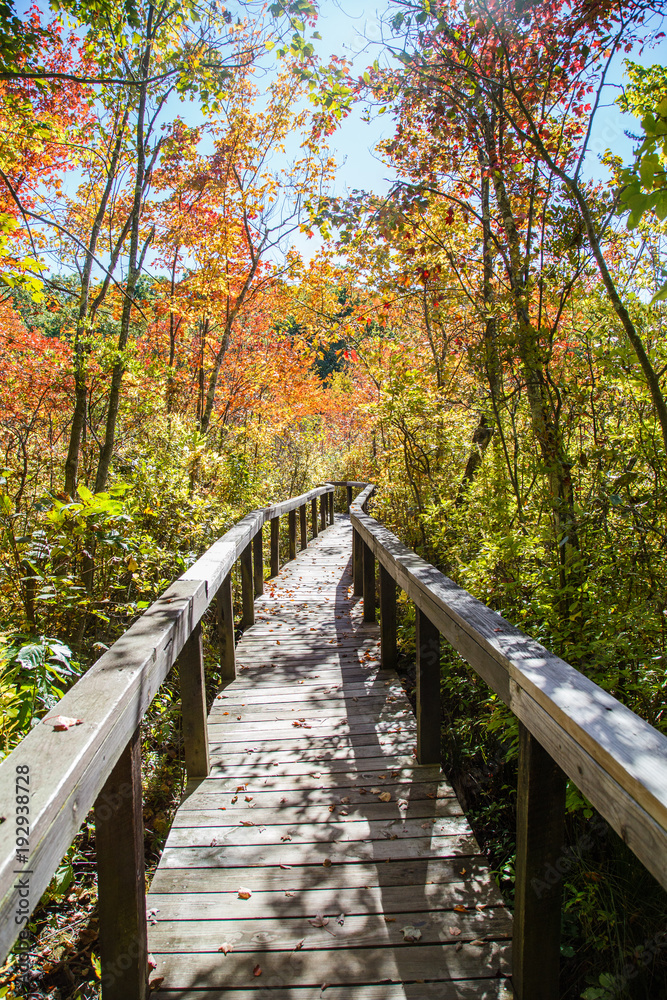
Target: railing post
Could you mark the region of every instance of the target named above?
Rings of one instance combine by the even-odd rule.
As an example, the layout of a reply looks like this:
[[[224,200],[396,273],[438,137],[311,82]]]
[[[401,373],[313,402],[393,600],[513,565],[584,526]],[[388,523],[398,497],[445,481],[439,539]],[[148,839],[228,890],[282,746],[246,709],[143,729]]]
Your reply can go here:
[[[369,623],[376,621],[376,589],[375,556],[369,544],[363,544],[363,621]]]
[[[363,552],[364,544],[357,530],[353,528],[353,594],[355,597],[363,595]]]
[[[317,499],[315,496],[311,501],[311,522],[312,534],[313,538],[318,537],[318,524],[317,503]]]
[[[329,522],[332,526],[335,520],[334,511],[334,491],[332,490],[328,495],[327,493],[329,504]]]
[[[419,764],[440,764],[441,734],[440,669],[440,633],[423,611],[416,607],[416,706],[417,728],[417,759]]]
[[[289,559],[292,560],[296,558],[296,509],[288,511],[289,548]]]
[[[353,497],[352,496],[352,486],[348,484],[346,488],[347,496],[347,510],[349,515]]]
[[[147,995],[148,961],[142,797],[140,731],[138,727],[113,769],[95,803],[95,837],[97,860],[99,895],[98,905],[100,949],[102,969],[102,993],[104,1000],[145,1000]]]
[[[236,676],[235,655],[235,645],[233,603],[232,578],[231,571],[223,582],[217,594],[216,615],[217,632],[220,648],[220,668],[221,680],[228,683],[234,680]]]
[[[255,621],[254,604],[253,574],[252,557],[252,546],[250,541],[241,554],[242,599],[242,626],[244,629],[253,625]]]
[[[270,563],[270,574],[272,578],[278,574],[280,566],[279,541],[280,517],[271,518],[271,540]]]
[[[254,590],[255,596],[259,596],[263,594],[264,571],[263,556],[263,534],[261,526],[253,540],[253,552],[254,570],[253,574],[254,582]]]
[[[565,774],[523,724],[519,722],[519,757],[518,772],[516,877],[513,945],[513,987],[518,1000],[556,1000],[560,997],[559,982],[562,875],[559,864],[563,854],[566,779]]]
[[[209,764],[205,680],[201,624],[198,623],[184,646],[178,658],[182,707],[182,720],[186,770],[188,779],[203,778],[209,775]]]
[[[327,527],[326,504],[326,494],[320,494],[320,520],[321,530],[324,531]]]
[[[307,509],[306,504],[302,504],[299,509],[300,533],[300,549],[303,550],[307,548]]]
[[[380,562],[379,569],[380,624],[381,648],[381,666],[383,670],[395,670],[397,662],[396,598],[397,594],[397,585],[388,570]]]

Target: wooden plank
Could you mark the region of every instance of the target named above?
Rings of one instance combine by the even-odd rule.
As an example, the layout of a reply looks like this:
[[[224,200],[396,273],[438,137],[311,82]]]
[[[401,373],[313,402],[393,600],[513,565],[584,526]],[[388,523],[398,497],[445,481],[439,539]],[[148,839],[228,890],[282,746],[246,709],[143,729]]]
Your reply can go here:
[[[253,539],[253,567],[254,589],[255,596],[260,596],[263,594],[264,584],[263,544],[263,537],[261,528]]]
[[[406,804],[399,807],[396,800],[386,803],[379,801],[374,797],[370,802],[341,804],[337,803],[333,813],[329,809],[330,804],[322,803],[318,806],[292,807],[281,805],[279,810],[254,808],[250,817],[245,797],[241,795],[235,805],[217,806],[212,801],[209,808],[188,808],[188,799],[184,801],[175,818],[172,830],[192,825],[213,826],[249,818],[258,826],[282,826],[301,822],[312,824],[328,824],[344,816],[351,821],[380,822],[419,821],[420,826],[428,820],[464,815],[457,799],[453,795],[448,798],[413,800],[406,800]]]
[[[513,1000],[512,987],[499,979],[476,979],[449,983],[388,984],[355,986],[354,1000]],[[253,989],[189,990],[175,992],[161,988],[159,996],[165,1000],[232,1000],[263,1000],[262,991]],[[291,986],[287,989],[272,987],[267,995],[273,1000],[324,1000],[321,986],[297,988]],[[349,987],[328,986],[326,992],[327,1000],[350,1000]]]
[[[441,737],[440,655],[440,636],[438,630],[423,612],[417,607],[416,612],[416,646],[417,652],[416,675],[417,750],[417,758],[420,764],[440,763]]]
[[[519,725],[519,764],[517,798],[517,840],[514,961],[514,985],[518,1000],[529,1000],[537,994],[544,1000],[557,1000],[561,996],[559,985],[562,877],[553,878],[552,873],[560,874],[557,867],[564,850],[566,780],[564,774],[548,753],[523,725]]]
[[[306,550],[308,541],[307,538],[307,508],[305,503],[299,507],[300,544],[300,550]]]
[[[510,948],[506,943],[493,942],[476,945],[465,943],[458,951],[453,940],[451,944],[391,949],[348,949],[343,963],[337,951],[285,951],[261,952],[262,974],[268,982],[275,981],[277,985],[321,986],[323,982],[349,985],[364,984],[374,980],[399,982],[423,978],[425,969],[437,968],[441,979],[490,978],[501,975],[508,969]],[[219,954],[177,955],[155,954],[157,965],[155,975],[165,977],[171,987],[188,988],[194,975],[212,988],[252,981],[253,969],[257,962],[253,957],[232,952],[226,955]]]
[[[242,627],[245,629],[249,628],[255,623],[254,600],[253,573],[252,556],[252,544],[248,543],[241,555],[242,599]]]
[[[315,914],[293,915],[289,902],[283,898],[284,905],[269,915],[222,920],[196,920],[186,921],[161,918],[151,936],[151,948],[162,953],[195,952],[217,952],[222,941],[231,941],[235,953],[250,952],[254,954],[276,950],[323,950],[356,947],[401,947],[405,944],[401,926],[415,926],[421,930],[421,945],[451,943],[454,935],[460,943],[482,938],[486,940],[506,940],[511,934],[512,922],[505,910],[498,911],[496,919],[492,921],[492,912],[476,911],[461,914],[451,909],[437,912],[406,910],[400,921],[386,922],[382,912],[357,914],[347,912],[340,908],[330,914],[326,927],[314,927],[311,921]]]
[[[179,656],[179,672],[182,707],[182,724],[186,772],[189,780],[206,777],[209,772],[209,763],[205,683],[201,623],[198,623]]]
[[[235,638],[234,631],[233,598],[231,571],[224,580],[218,592],[216,602],[216,628],[220,651],[220,676],[223,683],[231,683],[236,676]]]
[[[271,519],[270,536],[270,573],[271,577],[276,577],[280,568],[280,554],[279,550],[280,534],[280,520],[278,516]]]
[[[95,803],[95,838],[99,892],[98,906],[100,951],[105,1000],[125,1000],[129,997],[143,1000],[147,995],[148,958],[141,769],[141,739],[138,727],[113,769]]]

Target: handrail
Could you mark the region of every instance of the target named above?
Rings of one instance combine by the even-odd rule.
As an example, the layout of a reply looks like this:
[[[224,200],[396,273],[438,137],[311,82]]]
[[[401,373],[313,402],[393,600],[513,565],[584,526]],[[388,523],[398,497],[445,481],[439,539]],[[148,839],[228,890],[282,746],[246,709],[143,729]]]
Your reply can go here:
[[[218,628],[223,650],[222,680],[229,681],[234,677],[234,627],[231,594],[231,570],[239,557],[242,565],[244,624],[254,619],[253,599],[263,586],[262,526],[271,521],[271,574],[279,568],[279,518],[289,513],[289,558],[296,555],[296,511],[300,513],[302,549],[307,545],[307,503],[312,503],[312,537],[333,520],[333,485],[328,483],[302,495],[250,513],[219,539],[112,645],[0,764],[0,801],[4,822],[0,820],[0,953],[8,954],[91,808],[95,805],[100,895],[103,977],[104,986],[105,945],[102,924],[107,923],[106,965],[120,947],[112,942],[124,934],[137,981],[133,986],[119,974],[104,991],[104,996],[133,997],[145,994],[146,963],[141,956],[145,950],[145,920],[142,844],[140,767],[137,777],[138,727],[151,702],[175,662],[179,658],[187,777],[202,777],[209,772],[200,621],[217,594],[218,598]],[[125,861],[124,851],[136,868],[129,875],[130,884],[140,884],[131,914],[119,914],[129,925],[123,930],[120,919],[103,915],[103,894],[111,901]],[[29,810],[15,811],[13,804],[28,788]],[[61,716],[77,722],[64,730],[50,720]],[[133,827],[131,838],[124,841],[123,820]],[[111,859],[99,860],[108,840]]]
[[[667,889],[667,738],[583,674],[506,621],[413,552],[364,510],[376,487],[369,484],[349,506],[354,533],[355,593],[364,593],[364,620],[375,619],[375,558],[380,566],[381,655],[384,666],[395,665],[395,589],[398,584],[417,608],[417,699],[418,755],[421,764],[439,761],[440,739],[439,697],[439,634],[443,635],[512,711],[520,723],[516,896],[514,948],[514,987],[520,1000],[557,998],[560,920],[560,882],[570,863],[563,844],[565,774],[569,776],[658,881]]]

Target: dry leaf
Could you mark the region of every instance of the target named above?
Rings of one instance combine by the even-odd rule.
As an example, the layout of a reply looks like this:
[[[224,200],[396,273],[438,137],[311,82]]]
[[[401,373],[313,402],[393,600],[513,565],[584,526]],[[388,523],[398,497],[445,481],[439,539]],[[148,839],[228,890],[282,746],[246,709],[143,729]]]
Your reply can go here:
[[[253,799],[253,797],[248,795],[245,796],[245,801],[247,802],[251,802]]]
[[[341,798],[341,804],[349,804],[350,800],[349,796],[344,796],[346,797]]]
[[[379,795],[379,800],[383,802],[387,802],[391,801],[391,793],[387,791],[385,791]]]
[[[54,731],[65,731],[75,726],[82,724],[83,720],[59,715],[54,717],[50,717],[43,720],[44,723],[52,723]]]
[[[375,794],[379,795],[381,793],[381,789],[377,787],[374,787],[370,789],[371,794]]]
[[[253,973],[253,977],[257,977],[261,976],[262,972],[261,966],[258,964],[254,966]]]
[[[341,913],[337,919],[337,923],[342,926],[344,925],[345,918],[345,914]]]
[[[233,944],[228,942],[223,942],[223,944],[218,948],[218,952],[221,952],[226,955],[233,951]]]
[[[453,907],[454,911],[461,913],[463,913],[467,912],[467,907],[463,905],[460,904]]]
[[[238,897],[245,900],[249,899],[253,892],[249,889],[244,887],[240,887],[238,891]]]
[[[155,991],[159,990],[163,982],[165,977],[157,977],[149,981],[149,988],[151,991],[155,990]]]
[[[335,804],[331,804],[330,806],[329,804],[328,810],[331,814],[332,813],[334,812],[336,808]]]
[[[292,840],[291,836],[288,834],[283,834],[281,837],[281,841],[286,842],[288,842]]]
[[[305,939],[301,939],[295,946],[293,950],[295,951],[300,950],[303,946]]]
[[[332,863],[331,859],[327,858],[326,857],[322,863],[324,867],[329,867],[333,864]]]
[[[236,792],[240,792],[248,790],[247,789],[247,784],[242,784],[238,786],[237,785]]]
[[[148,969],[151,970],[155,969],[157,967],[157,963],[153,955],[149,954],[147,959]]]
[[[396,917],[392,917],[384,916],[385,923],[389,923],[396,922]]]
[[[285,891],[284,895],[287,897],[293,897],[296,895],[295,892],[289,891]]]
[[[290,869],[293,867],[290,865],[281,863],[279,866],[281,869],[286,870]]]
[[[421,930],[411,925],[401,928],[404,937],[404,941],[409,942],[414,942],[420,940],[422,936]]]
[[[238,796],[236,795],[234,795],[231,800],[231,803],[234,804],[238,801]]]
[[[450,936],[457,937],[461,935],[461,929],[458,927],[453,926],[448,928]]]
[[[485,942],[481,939],[475,939],[470,942],[471,945],[480,947],[484,946]]]
[[[252,827],[255,825],[254,822],[250,821],[241,821],[241,825],[248,827]]]
[[[479,903],[474,907],[480,912],[487,907],[488,904],[484,903]]]
[[[317,913],[315,917],[309,920],[309,922],[312,926],[320,928],[328,925],[329,921],[328,917],[324,916],[320,913]]]

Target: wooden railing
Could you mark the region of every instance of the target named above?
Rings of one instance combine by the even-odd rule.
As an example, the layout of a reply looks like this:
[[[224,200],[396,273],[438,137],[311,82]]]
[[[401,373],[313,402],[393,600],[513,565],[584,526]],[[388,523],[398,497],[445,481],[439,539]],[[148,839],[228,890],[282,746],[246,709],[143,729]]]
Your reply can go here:
[[[570,777],[662,886],[667,888],[667,738],[597,685],[467,593],[401,543],[399,539],[365,512],[375,486],[368,485],[350,506],[353,534],[354,593],[364,597],[364,620],[374,622],[376,602],[376,559],[379,563],[381,663],[389,669],[396,664],[396,593],[399,586],[415,605],[417,633],[416,707],[419,763],[439,763],[441,742],[439,642],[442,634],[518,718],[520,732],[517,801],[517,847],[513,955],[513,986],[518,1000],[558,1000],[562,879],[570,860],[563,846],[566,776]]]
[[[139,725],[158,689],[177,660],[179,665],[186,774],[190,779],[203,778],[209,773],[201,618],[215,599],[222,684],[232,681],[236,672],[231,570],[240,559],[244,627],[254,622],[254,596],[263,592],[263,524],[271,521],[270,575],[277,574],[280,564],[280,516],[288,515],[289,560],[307,545],[309,513],[313,537],[333,521],[334,486],[328,484],[280,504],[251,512],[221,538],[142,615],[0,764],[0,959],[20,937],[21,952],[31,949],[26,923],[89,812],[94,806],[98,885],[103,1000],[143,1000],[147,990],[147,939]],[[73,721],[71,725],[57,723],[59,717]]]

